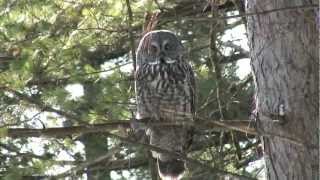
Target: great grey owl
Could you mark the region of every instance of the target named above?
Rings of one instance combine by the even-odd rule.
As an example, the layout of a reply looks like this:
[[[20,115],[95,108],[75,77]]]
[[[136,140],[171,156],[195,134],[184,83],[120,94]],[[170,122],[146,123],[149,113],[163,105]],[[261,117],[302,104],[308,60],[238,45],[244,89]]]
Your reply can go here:
[[[160,30],[156,31],[152,31],[144,35],[139,44],[137,51],[137,68],[135,74],[136,81],[135,82],[137,106],[136,120],[147,120],[150,124],[146,126],[145,132],[149,137],[149,144],[170,151],[183,154],[185,153],[192,140],[192,128],[195,109],[195,78],[191,67],[184,58],[184,48],[182,44],[172,32],[165,30]],[[181,178],[185,170],[185,162],[176,158],[176,157],[167,153],[162,153],[151,151],[153,156],[157,161],[159,175],[162,179],[171,180],[177,180]],[[163,125],[153,126],[152,122],[164,122],[172,125]]]

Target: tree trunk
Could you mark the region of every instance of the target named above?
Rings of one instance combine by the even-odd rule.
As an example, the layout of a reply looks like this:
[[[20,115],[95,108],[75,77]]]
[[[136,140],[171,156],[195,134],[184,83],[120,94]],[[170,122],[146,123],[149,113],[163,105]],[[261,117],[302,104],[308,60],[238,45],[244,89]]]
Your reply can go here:
[[[267,180],[314,180],[319,179],[319,136],[319,116],[319,70],[318,33],[316,21],[316,9],[299,8],[299,9],[284,10],[252,16],[248,17],[248,37],[251,50],[252,68],[255,78],[256,94],[257,129],[263,138],[264,154],[266,162]],[[247,7],[247,13],[259,12],[268,10],[288,7],[310,5],[312,0],[266,0],[262,1],[254,0],[249,0]],[[316,0],[312,3],[316,4]]]

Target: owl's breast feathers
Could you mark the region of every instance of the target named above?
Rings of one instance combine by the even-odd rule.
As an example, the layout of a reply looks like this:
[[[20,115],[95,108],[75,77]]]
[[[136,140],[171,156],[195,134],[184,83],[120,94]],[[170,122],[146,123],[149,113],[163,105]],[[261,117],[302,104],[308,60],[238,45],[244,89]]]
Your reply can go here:
[[[139,67],[136,72],[136,84],[137,106],[137,119],[152,118],[159,120],[168,121],[192,120],[194,113],[194,103],[195,95],[194,91],[195,83],[193,72],[189,64],[182,62],[183,63],[161,64],[154,64],[156,65],[145,64]]]

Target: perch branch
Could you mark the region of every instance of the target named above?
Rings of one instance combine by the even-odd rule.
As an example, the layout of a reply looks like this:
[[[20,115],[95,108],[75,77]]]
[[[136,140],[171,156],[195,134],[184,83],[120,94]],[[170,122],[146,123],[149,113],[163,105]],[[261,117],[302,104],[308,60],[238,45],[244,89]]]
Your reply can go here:
[[[126,129],[130,129],[130,121],[126,120],[118,120],[116,121],[109,121],[108,123],[88,125],[83,125],[67,127],[45,128],[44,129],[22,128],[6,128],[6,132],[2,133],[1,136],[4,137],[20,138],[25,137],[52,137],[61,138],[65,137],[69,135],[74,135],[87,133],[91,133],[108,132],[114,130],[118,130],[119,128]],[[245,133],[255,135],[257,134],[256,130],[249,125],[253,122],[249,120],[227,120],[223,121],[199,119],[199,122],[197,122],[196,128],[203,129],[211,130],[219,132],[219,131],[234,130]],[[155,126],[167,126],[178,125],[172,123],[151,123]]]
[[[107,123],[91,125],[83,125],[67,127],[49,128],[42,129],[22,128],[2,128],[0,136],[1,138],[6,137],[18,138],[35,137],[51,137],[62,138],[70,135],[74,135],[88,133],[107,133],[113,130],[118,130],[119,128],[126,129],[130,129],[130,121],[126,120],[120,120],[116,121],[111,121]],[[222,121],[214,120],[209,120],[202,118],[197,118],[198,120],[194,127],[203,130],[210,130],[219,132],[232,130],[244,133],[251,135],[257,135],[269,137],[276,137],[297,145],[304,146],[305,143],[301,140],[283,136],[275,134],[265,133],[267,132],[258,133],[255,128],[255,122],[251,120],[226,120]],[[166,123],[153,123],[153,126],[172,126],[178,124]]]

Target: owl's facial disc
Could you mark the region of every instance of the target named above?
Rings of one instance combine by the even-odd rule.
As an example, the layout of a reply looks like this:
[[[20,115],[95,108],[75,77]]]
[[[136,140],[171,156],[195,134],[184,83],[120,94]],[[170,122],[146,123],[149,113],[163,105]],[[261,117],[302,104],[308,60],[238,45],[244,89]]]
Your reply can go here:
[[[149,41],[149,45],[145,47],[147,47],[147,53],[145,59],[147,61],[143,61],[150,65],[165,64],[172,64],[178,62],[181,58],[181,53],[180,48],[181,50],[179,43],[169,38],[159,38],[161,37],[154,35],[156,36],[151,36],[151,38]]]
[[[148,62],[148,64],[152,65],[161,64],[171,64],[177,62],[177,59],[175,58],[171,58],[170,56],[170,52],[168,50],[168,45],[167,43],[160,48],[157,43],[151,43],[151,49],[150,54],[152,57]]]

